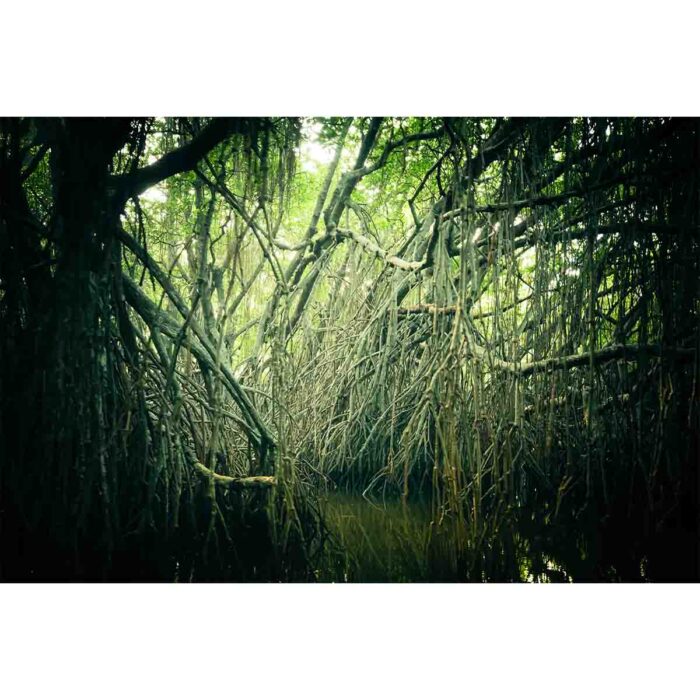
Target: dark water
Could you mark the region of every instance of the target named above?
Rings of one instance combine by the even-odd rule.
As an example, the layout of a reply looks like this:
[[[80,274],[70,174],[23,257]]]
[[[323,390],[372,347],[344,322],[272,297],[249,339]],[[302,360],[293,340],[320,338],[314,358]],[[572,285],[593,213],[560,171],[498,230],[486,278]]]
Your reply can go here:
[[[399,582],[425,580],[427,552],[429,547],[431,515],[430,508],[424,503],[404,503],[394,500],[386,502],[369,501],[359,495],[340,493],[332,493],[323,498],[322,507],[328,524],[336,539],[340,552],[329,564],[327,573],[332,580],[353,581]]]
[[[368,500],[360,495],[335,492],[322,497],[322,508],[337,546],[318,573],[321,580],[365,582],[512,581],[570,582],[572,578],[552,556],[532,557],[528,541],[517,535],[511,538],[515,543],[509,551],[496,548],[445,514],[435,511],[428,501]]]

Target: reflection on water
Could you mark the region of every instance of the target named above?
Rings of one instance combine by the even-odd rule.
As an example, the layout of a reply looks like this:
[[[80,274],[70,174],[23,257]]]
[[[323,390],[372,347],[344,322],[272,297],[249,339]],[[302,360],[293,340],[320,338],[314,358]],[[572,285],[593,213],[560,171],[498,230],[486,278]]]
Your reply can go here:
[[[431,509],[424,503],[410,502],[405,504],[400,501],[371,502],[358,495],[333,493],[323,499],[322,506],[329,526],[339,546],[330,568],[331,579],[353,581],[400,582],[425,580],[427,552],[430,543],[431,527]]]
[[[483,534],[466,530],[464,524],[444,513],[434,511],[428,501],[410,501],[404,504],[401,500],[370,501],[359,495],[344,493],[330,493],[322,498],[322,508],[336,545],[318,575],[321,580],[370,582],[504,581],[570,582],[572,578],[554,558],[533,552],[528,542],[522,537],[513,533],[496,541],[484,541]]]

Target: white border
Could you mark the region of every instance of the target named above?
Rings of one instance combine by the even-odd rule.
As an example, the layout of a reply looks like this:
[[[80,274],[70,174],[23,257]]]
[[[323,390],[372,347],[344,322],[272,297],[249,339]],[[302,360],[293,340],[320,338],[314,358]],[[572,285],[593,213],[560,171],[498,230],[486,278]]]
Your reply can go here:
[[[3,586],[0,590],[0,693],[10,699],[58,697],[111,699],[237,697],[333,699],[466,697],[483,698],[641,698],[692,697],[697,691],[697,631],[700,620],[696,586],[642,585],[288,585],[245,585]]]
[[[453,3],[365,0],[331,5],[328,1],[242,2],[123,0],[118,3],[27,1],[3,6],[0,33],[0,115],[262,114],[629,115],[699,115],[697,80],[697,13],[691,3],[677,1],[624,3],[613,0]],[[697,636],[700,620],[697,586],[628,585],[576,586],[77,586],[0,586],[0,693],[7,698],[199,698],[203,697],[338,698],[526,697],[608,698],[686,697],[696,692]]]
[[[697,83],[697,9],[687,0],[648,1],[594,0],[567,3],[563,0],[494,0],[487,2],[433,0],[428,3],[411,3],[406,0],[364,0],[332,4],[325,0],[252,0],[247,2],[200,0],[194,4],[167,0],[127,0],[99,3],[74,0],[28,0],[3,6],[0,51],[2,71],[0,114],[99,115],[300,115],[383,114],[406,115],[699,115]]]

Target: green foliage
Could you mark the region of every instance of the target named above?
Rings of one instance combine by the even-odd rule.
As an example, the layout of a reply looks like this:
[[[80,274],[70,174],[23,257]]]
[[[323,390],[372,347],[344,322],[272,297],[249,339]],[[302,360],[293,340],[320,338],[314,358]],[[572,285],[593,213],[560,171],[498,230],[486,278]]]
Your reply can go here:
[[[693,565],[672,567],[661,552],[697,512],[697,362],[699,301],[697,120],[646,119],[338,118],[167,118],[123,120],[5,120],[0,131],[0,296],[4,481],[13,504],[8,527],[39,550],[48,544],[35,532],[59,521],[51,548],[65,575],[108,577],[140,545],[163,553],[147,576],[197,578],[322,578],[430,580],[588,579],[686,576]],[[228,476],[275,475],[274,495],[263,503],[203,484],[196,464]],[[382,515],[352,501],[325,509],[328,534],[317,490],[330,482],[348,491],[395,500]],[[72,565],[67,551],[104,551]],[[37,441],[15,426],[20,419],[41,433]],[[579,537],[570,536],[580,519],[588,524]]]

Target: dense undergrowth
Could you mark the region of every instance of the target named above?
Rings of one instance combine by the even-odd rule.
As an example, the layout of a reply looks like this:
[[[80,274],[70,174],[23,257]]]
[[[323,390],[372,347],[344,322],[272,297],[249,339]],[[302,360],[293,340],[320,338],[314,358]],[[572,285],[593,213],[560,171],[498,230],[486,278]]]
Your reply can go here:
[[[698,579],[698,351],[700,343],[699,136],[697,119],[177,119],[89,120],[4,119],[0,131],[0,462],[2,469],[2,578],[8,580],[346,581],[691,580]]]

